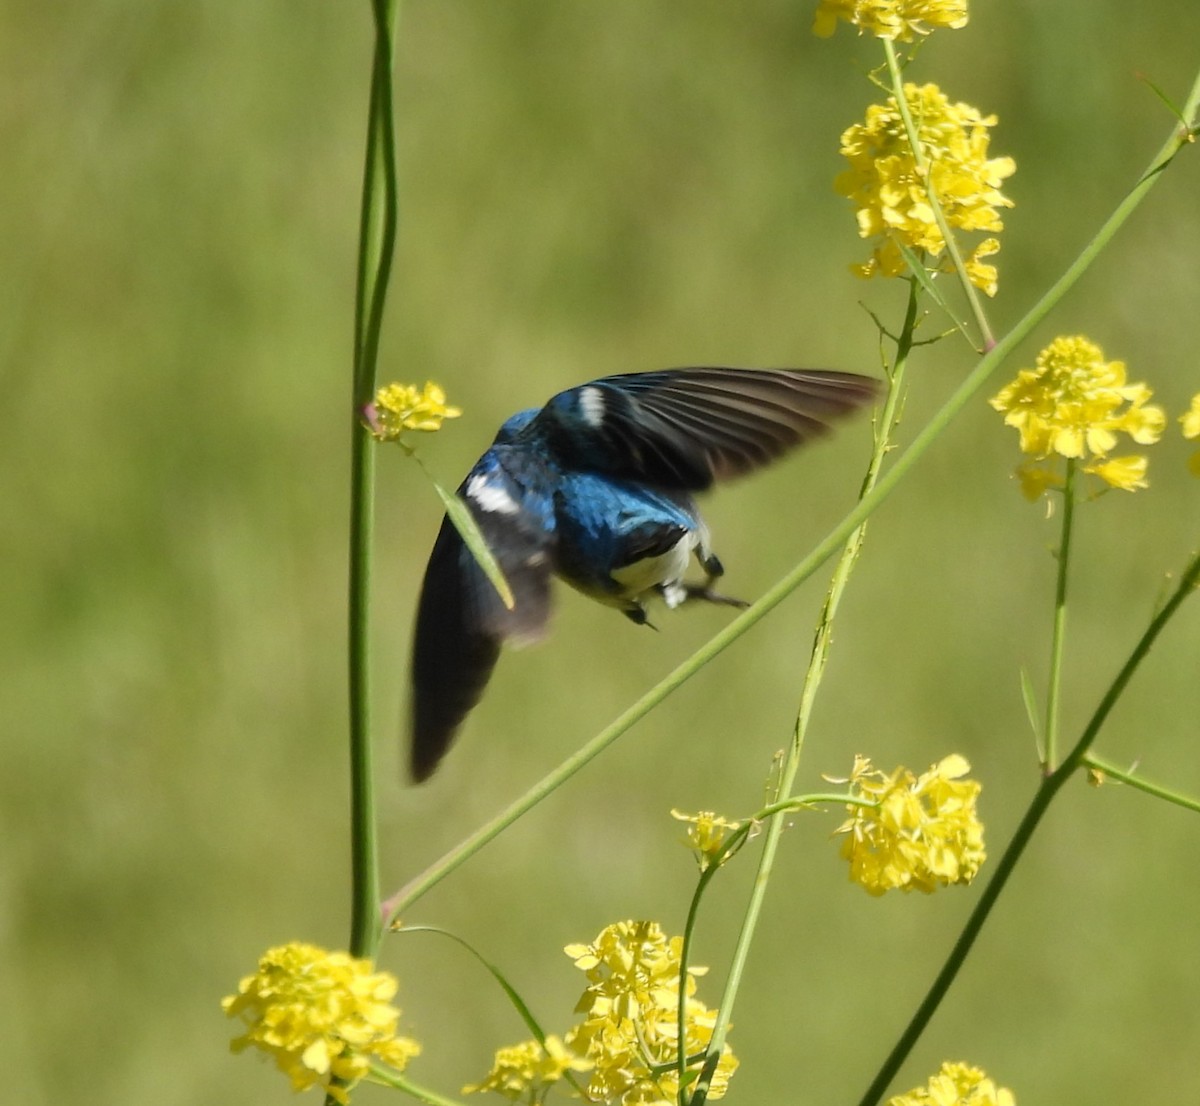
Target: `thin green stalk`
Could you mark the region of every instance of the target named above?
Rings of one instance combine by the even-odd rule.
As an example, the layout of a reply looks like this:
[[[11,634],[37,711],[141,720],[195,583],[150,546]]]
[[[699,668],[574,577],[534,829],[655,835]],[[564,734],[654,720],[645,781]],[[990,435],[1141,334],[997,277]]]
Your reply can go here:
[[[756,875],[732,958],[708,1049],[709,1057],[690,1101],[693,1106],[703,1106],[730,1026],[735,1003],[761,912],[786,820],[782,816],[769,819]],[[835,618],[865,537],[865,521],[851,533],[835,568],[818,624],[802,689],[791,745],[780,774],[779,795],[790,796],[799,767],[802,750],[816,696],[825,671]],[[864,499],[869,496],[878,478],[884,457],[891,448],[891,435],[901,403],[904,375],[918,317],[918,284],[913,280],[909,285],[908,303],[883,409],[876,424],[874,445],[859,496]]]
[[[1153,796],[1192,811],[1200,812],[1200,800],[1148,780],[1097,754],[1089,752],[1083,756],[1083,763],[1088,767],[1106,776]]]
[[[596,736],[523,795],[393,894],[382,906],[383,918],[390,921],[570,778],[770,612],[810,576],[889,495],[966,405],[981,391],[992,374],[1058,304],[1142,202],[1168,164],[1189,139],[1187,128],[1176,128],[1129,192],[1070,266],[1015,325],[983,357],[876,484],[815,548],[757,601],[676,668]],[[1186,119],[1194,120],[1200,100],[1200,76],[1198,72],[1183,112]]]
[[[686,1042],[686,1018],[687,1004],[686,981],[692,943],[703,896],[716,873],[742,846],[759,825],[769,820],[779,821],[777,816],[802,810],[814,810],[818,804],[871,806],[876,804],[863,800],[861,796],[848,793],[811,793],[772,803],[742,823],[726,840],[719,855],[703,869],[690,902],[685,924],[680,954],[680,981],[677,1014],[677,1041]],[[676,1062],[681,1101],[686,1087],[687,1068],[690,1060],[681,1046]],[[707,1053],[717,1056],[712,1068],[720,1059],[720,1051],[713,1052],[711,1041]],[[705,1072],[711,1080],[712,1070]]]
[[[463,1106],[462,1100],[448,1097],[412,1081],[402,1074],[379,1064],[372,1064],[369,1078],[371,1082],[388,1086],[405,1092],[410,1096],[430,1106]]]
[[[1055,774],[1068,774],[1078,768],[1088,753],[1104,722],[1140,664],[1150,650],[1159,634],[1183,602],[1200,584],[1200,552],[1196,552],[1185,569],[1176,588],[1162,608],[1154,617],[1133,652],[1104,696],[1078,741]]]
[[[686,1103],[687,1073],[689,1058],[686,1051],[687,1033],[687,978],[691,947],[701,902],[705,891],[724,861],[712,863],[702,871],[691,900],[685,924],[680,954],[680,973],[678,999],[676,1015],[677,1047],[676,1071],[678,1079],[678,1093],[681,1106]],[[750,829],[748,826],[743,828],[748,835]]]
[[[397,190],[394,157],[392,93],[392,59],[396,0],[377,0],[373,5],[376,37],[372,73],[361,208],[356,293],[352,422],[351,495],[349,550],[348,645],[352,893],[350,950],[354,956],[374,958],[381,933],[377,905],[379,897],[378,859],[371,738],[370,633],[372,547],[374,527],[375,452],[370,432],[361,424],[360,411],[374,393],[379,335],[395,243]]]
[[[1056,763],[1060,697],[1065,635],[1067,589],[1075,504],[1076,466],[1074,459],[1067,459],[1063,496],[1063,513],[1060,542],[1057,558],[1057,572],[1044,737],[1043,770],[1047,774],[1053,771]]]
[[[890,38],[882,40],[893,88],[893,94],[903,121],[915,164],[926,186],[926,192],[938,226],[986,350],[992,348],[995,341],[977,289],[969,278],[961,252],[939,201],[928,161],[904,91],[903,78],[894,44]]]
[[[1086,760],[1090,748],[1111,711],[1160,634],[1182,603],[1200,584],[1200,556],[1198,552],[1188,566],[1177,588],[1161,611],[1154,617],[1103,697],[1076,744],[1060,766],[1042,780],[1026,812],[940,971],[907,1027],[860,1101],[859,1106],[877,1106],[949,989],[1048,807],[1065,783]]]
[[[371,583],[371,546],[373,531],[373,499],[375,452],[370,441],[356,429],[352,450],[349,629],[350,754],[352,898],[350,950],[354,956],[374,958],[379,931],[375,904],[378,899],[378,849],[374,811],[372,755],[370,740],[369,622]]]
[[[375,40],[370,91],[367,138],[360,217],[357,272],[355,330],[355,418],[374,395],[377,356],[383,313],[393,258],[397,224],[398,188],[395,161],[394,115],[392,88],[394,46],[397,0],[372,0]]]

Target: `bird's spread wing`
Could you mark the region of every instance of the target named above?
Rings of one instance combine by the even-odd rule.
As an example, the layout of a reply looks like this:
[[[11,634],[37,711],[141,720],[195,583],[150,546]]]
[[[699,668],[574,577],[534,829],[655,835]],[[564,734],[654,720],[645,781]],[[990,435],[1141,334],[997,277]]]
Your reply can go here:
[[[610,376],[560,393],[551,399],[533,423],[565,465],[673,489],[701,491],[717,482],[747,473],[829,430],[829,424],[871,402],[878,393],[878,381],[857,374],[800,370],[757,370],[722,368],[685,368]]]
[[[522,508],[506,489],[503,474],[495,471],[482,475],[476,470],[460,489],[513,591],[515,606],[509,611],[448,518],[444,519],[427,567],[418,607],[412,656],[412,730],[410,771],[415,781],[423,781],[435,770],[469,711],[479,702],[506,640],[530,641],[542,636],[549,617],[552,531],[546,528],[544,520]]]

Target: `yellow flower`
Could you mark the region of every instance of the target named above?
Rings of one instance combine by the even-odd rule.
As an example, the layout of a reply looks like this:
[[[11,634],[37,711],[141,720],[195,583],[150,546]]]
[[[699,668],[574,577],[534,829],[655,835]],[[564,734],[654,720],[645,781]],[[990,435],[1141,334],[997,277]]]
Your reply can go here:
[[[1020,435],[1020,449],[1037,460],[1018,470],[1024,494],[1032,500],[1063,483],[1056,470],[1057,457],[1081,462],[1083,471],[1096,476],[1109,486],[1130,491],[1146,486],[1147,458],[1140,454],[1109,458],[1122,433],[1141,445],[1156,443],[1166,426],[1163,409],[1147,403],[1153,392],[1143,383],[1128,384],[1124,362],[1106,362],[1101,348],[1080,335],[1056,339],[1038,355],[1035,369],[1024,369],[989,402]]]
[[[849,781],[852,790],[868,805],[848,804],[851,817],[834,832],[845,835],[841,855],[850,862],[850,878],[875,896],[893,889],[931,893],[938,885],[970,884],[986,857],[983,842],[983,829],[975,810],[980,783],[964,778],[969,771],[969,763],[961,756],[951,754],[918,778],[902,767],[889,775],[872,768],[869,759],[857,756]]]
[[[1182,415],[1179,420],[1182,425],[1182,432],[1185,439],[1194,439],[1200,437],[1200,392],[1192,397],[1189,410]]]
[[[932,1077],[927,1085],[889,1099],[887,1106],[1015,1106],[1015,1098],[1010,1090],[997,1086],[982,1070],[962,1063],[945,1062],[937,1074]]]
[[[656,922],[629,921],[610,925],[589,945],[568,945],[567,953],[590,980],[575,1009],[585,1018],[570,1036],[573,1046],[593,1064],[586,1095],[592,1101],[615,1102],[627,1106],[668,1106],[678,1099],[679,1086],[677,1063],[680,1049],[678,1017],[682,937],[667,938]],[[694,1076],[710,1041],[717,1014],[693,997],[696,978],[707,969],[689,967],[686,976],[683,1054],[696,1058],[687,1065]],[[713,1074],[709,1098],[721,1098],[738,1063],[727,1044]]]
[[[834,33],[839,19],[856,26],[860,34],[866,32],[878,37],[908,42],[915,36],[924,36],[937,27],[960,28],[968,23],[967,0],[822,0],[814,17],[813,32],[821,37],[829,37]]]
[[[1018,467],[1016,473],[1022,494],[1028,500],[1035,501],[1048,493],[1049,489],[1059,489],[1063,487],[1063,480],[1062,476],[1048,468],[1026,464]]]
[[[1192,397],[1189,410],[1180,417],[1184,439],[1195,439],[1200,437],[1200,393]],[[1200,476],[1200,451],[1196,451],[1189,460],[1188,466],[1193,475]]]
[[[891,96],[885,104],[869,106],[864,123],[852,125],[841,135],[841,152],[851,166],[835,179],[835,188],[855,204],[860,237],[878,239],[870,259],[852,270],[861,277],[902,275],[908,270],[900,244],[939,261],[939,269],[948,271],[951,263],[943,256],[946,244],[929,201],[925,178],[918,168],[895,98]],[[935,195],[949,227],[966,231],[999,232],[1004,226],[999,210],[1014,205],[1000,190],[1001,183],[1016,170],[1012,158],[988,158],[989,129],[996,124],[996,116],[984,116],[966,103],[951,103],[936,85],[905,84],[905,92]],[[964,259],[969,280],[991,296],[996,292],[996,267],[981,261],[1000,250],[996,238],[986,238]]]
[[[247,1031],[230,1043],[234,1053],[251,1046],[274,1058],[278,1069],[289,1077],[296,1092],[319,1084],[340,1103],[349,1103],[349,1089],[367,1073],[372,1060],[379,1060],[401,1071],[420,1050],[418,1043],[396,1035],[400,1011],[389,1003],[397,989],[397,981],[389,972],[373,972],[371,960],[353,958],[345,952],[330,952],[313,945],[296,942],[268,950],[259,961],[257,973],[241,980],[237,993],[221,1001],[226,1016],[242,1018]],[[347,1086],[333,1085],[335,1077]]]
[[[725,843],[729,836],[741,827],[741,822],[728,820],[709,811],[701,811],[693,816],[677,810],[671,810],[672,817],[688,823],[687,843],[695,850],[701,871],[704,871],[714,863],[723,863],[729,858],[722,855]]]
[[[978,244],[969,256],[964,258],[964,268],[971,283],[982,290],[988,297],[994,297],[998,289],[998,271],[996,266],[982,260],[999,252],[1000,244],[996,238],[987,238]]]
[[[1131,491],[1147,487],[1146,473],[1148,466],[1148,458],[1143,455],[1129,455],[1095,462],[1085,467],[1085,471],[1098,477],[1110,486],[1121,489]]]
[[[373,403],[366,411],[366,421],[374,437],[380,441],[393,441],[399,439],[405,430],[428,432],[435,432],[441,428],[443,420],[457,418],[462,414],[461,409],[447,405],[444,389],[431,382],[427,382],[422,392],[412,385],[393,383],[378,389]]]
[[[543,1046],[534,1039],[497,1050],[492,1070],[480,1083],[463,1086],[463,1093],[494,1091],[513,1101],[524,1098],[533,1105],[542,1101],[550,1086],[557,1081],[567,1072],[583,1072],[590,1069],[591,1063],[576,1054],[558,1036],[548,1035]]]

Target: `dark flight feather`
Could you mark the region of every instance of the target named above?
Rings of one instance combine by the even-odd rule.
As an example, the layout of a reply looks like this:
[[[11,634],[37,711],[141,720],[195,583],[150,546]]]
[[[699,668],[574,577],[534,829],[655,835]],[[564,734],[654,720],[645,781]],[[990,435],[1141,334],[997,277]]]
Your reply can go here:
[[[869,403],[879,391],[876,380],[852,374],[798,370],[745,370],[722,368],[689,368],[606,377],[556,395],[533,421],[528,432],[543,435],[563,464],[673,490],[702,492],[717,482],[744,475],[771,462],[783,453],[830,431],[830,424]]]
[[[448,518],[444,518],[427,567],[417,612],[412,658],[412,700],[410,772],[418,783],[432,774],[468,713],[480,700],[506,640],[533,641],[543,636],[550,615],[550,536],[536,528],[536,520],[521,514],[512,515],[472,511],[512,590],[516,605],[509,611]]]

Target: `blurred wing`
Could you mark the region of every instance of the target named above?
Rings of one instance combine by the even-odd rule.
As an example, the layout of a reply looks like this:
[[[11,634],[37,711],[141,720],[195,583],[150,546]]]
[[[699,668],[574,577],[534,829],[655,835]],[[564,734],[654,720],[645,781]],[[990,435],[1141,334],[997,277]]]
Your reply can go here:
[[[550,538],[519,513],[472,511],[516,598],[514,609],[509,611],[449,520],[444,518],[427,567],[417,612],[411,668],[412,691],[410,769],[413,780],[420,783],[433,773],[469,712],[480,701],[506,639],[534,640],[543,635],[550,611],[550,559],[547,548]]]
[[[701,491],[718,482],[751,472],[795,447],[828,432],[831,423],[870,403],[878,393],[878,381],[855,374],[822,371],[715,368],[685,368],[606,377],[553,396],[534,423],[563,463],[625,479],[646,481],[662,488]]]

